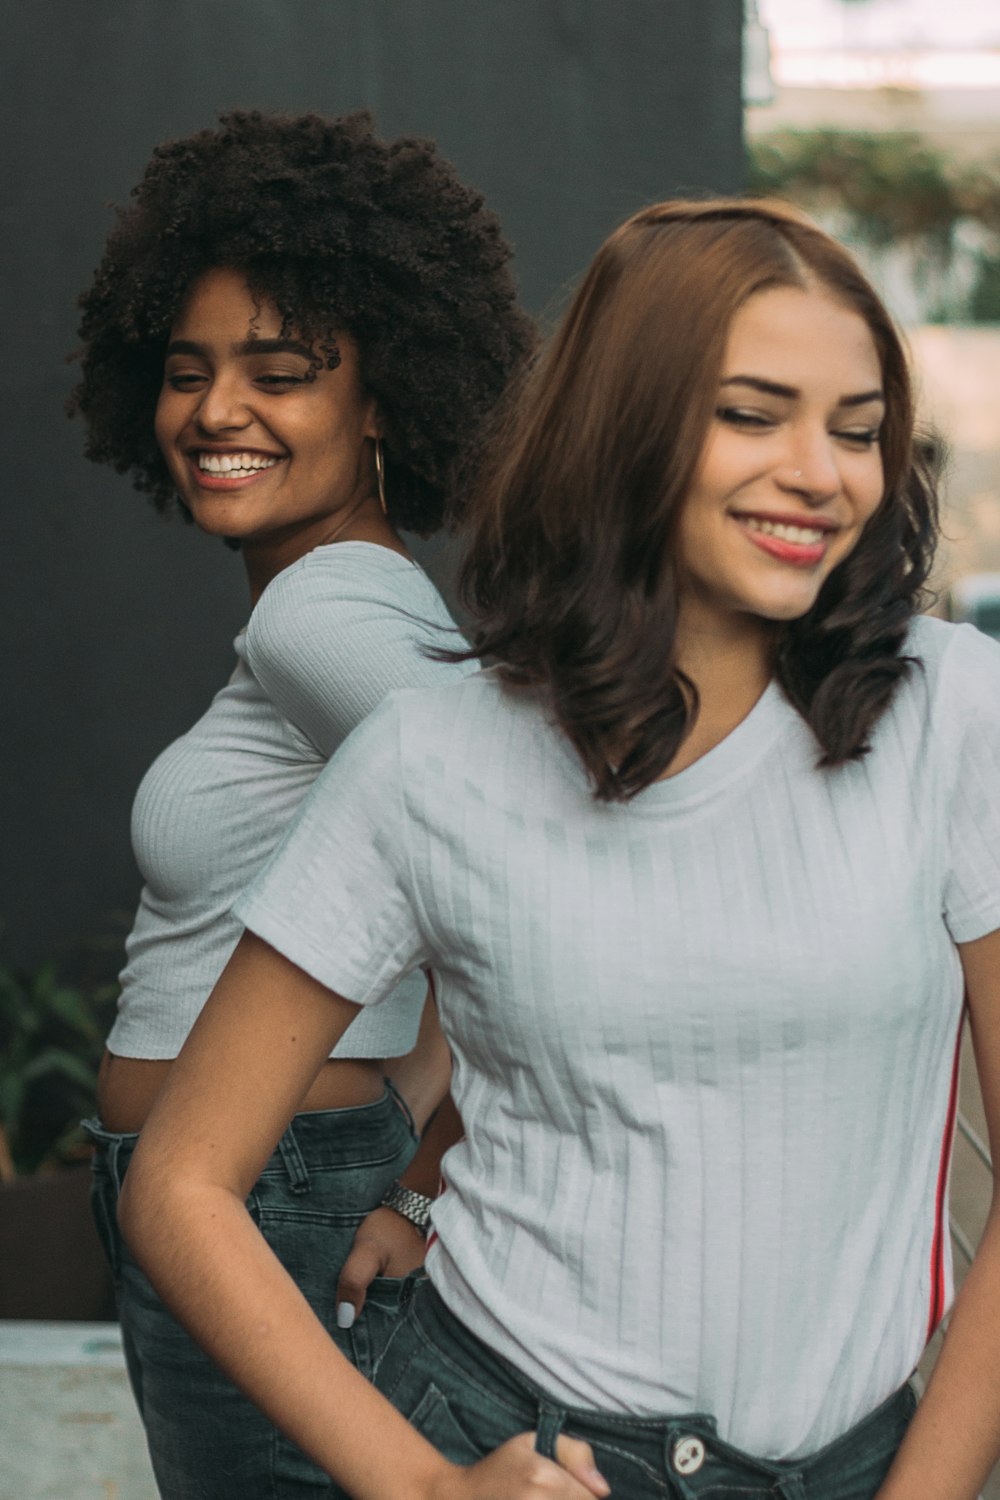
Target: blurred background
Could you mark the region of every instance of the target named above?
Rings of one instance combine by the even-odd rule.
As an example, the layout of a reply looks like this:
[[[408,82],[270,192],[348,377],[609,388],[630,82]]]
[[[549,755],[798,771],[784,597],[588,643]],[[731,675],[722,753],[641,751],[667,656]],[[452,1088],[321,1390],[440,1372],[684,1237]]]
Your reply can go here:
[[[946,484],[946,534],[938,580],[943,596],[954,581],[969,573],[1000,568],[1000,7],[972,0],[763,0],[747,7],[749,20],[769,33],[770,67],[758,39],[755,74],[746,116],[749,186],[794,198],[854,247],[907,330],[919,374],[922,412],[943,436],[951,455]]]
[[[906,328],[917,367],[922,414],[949,455],[944,488],[946,539],[938,581],[940,611],[980,610],[1000,634],[1000,8],[974,0],[592,0],[87,0],[0,0],[4,24],[2,251],[5,336],[0,356],[8,483],[0,572],[9,630],[1,658],[3,839],[0,863],[0,1500],[147,1500],[152,1494],[112,1332],[106,1279],[85,1217],[86,1169],[75,1121],[88,1110],[123,941],[140,886],[129,849],[129,804],[150,759],[201,712],[224,675],[247,607],[240,559],[189,527],[158,518],[122,478],[82,460],[82,430],[62,414],[74,377],[75,299],[89,279],[113,216],[159,140],[192,132],[234,105],[339,113],[370,106],[384,134],[430,134],[497,211],[511,241],[525,304],[549,320],[608,230],[642,203],[682,192],[762,191],[791,197],[855,247]],[[989,1195],[981,1113],[968,1063],[954,1190],[959,1273],[979,1232]],[[420,556],[448,591],[454,555],[438,543]]]
[[[973,621],[1000,639],[1000,7],[972,0],[747,0],[744,78],[748,188],[792,198],[853,247],[907,333],[915,368],[921,417],[945,464],[942,489],[944,539],[935,580],[935,612]],[[987,1216],[992,1185],[985,1125],[968,1035],[963,1049],[958,1122],[951,1183],[952,1248],[957,1286],[964,1277]],[[927,1375],[940,1348],[943,1330],[938,1331],[920,1368]],[[984,1490],[984,1500],[1000,1498],[1000,1475]]]

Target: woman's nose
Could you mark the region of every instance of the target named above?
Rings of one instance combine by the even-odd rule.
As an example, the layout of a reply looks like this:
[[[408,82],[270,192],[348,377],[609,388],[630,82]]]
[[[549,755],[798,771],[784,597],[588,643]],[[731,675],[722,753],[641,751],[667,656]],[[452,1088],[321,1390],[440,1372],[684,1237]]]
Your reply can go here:
[[[215,378],[204,390],[195,414],[195,419],[202,431],[215,433],[235,429],[241,429],[249,425],[252,418],[239,383],[225,378]]]
[[[817,504],[824,503],[839,492],[841,485],[840,471],[835,448],[828,434],[810,435],[796,442],[790,449],[787,462],[780,476],[780,481],[784,486],[797,492],[809,503]]]

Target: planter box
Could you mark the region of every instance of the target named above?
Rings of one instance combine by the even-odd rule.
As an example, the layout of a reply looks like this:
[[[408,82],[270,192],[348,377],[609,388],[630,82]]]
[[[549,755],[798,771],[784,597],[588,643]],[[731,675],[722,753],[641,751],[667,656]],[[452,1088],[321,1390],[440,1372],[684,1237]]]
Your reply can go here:
[[[81,1164],[48,1176],[22,1177],[0,1187],[0,1319],[29,1319],[97,1321],[115,1318],[111,1277],[89,1212],[89,1166]]]

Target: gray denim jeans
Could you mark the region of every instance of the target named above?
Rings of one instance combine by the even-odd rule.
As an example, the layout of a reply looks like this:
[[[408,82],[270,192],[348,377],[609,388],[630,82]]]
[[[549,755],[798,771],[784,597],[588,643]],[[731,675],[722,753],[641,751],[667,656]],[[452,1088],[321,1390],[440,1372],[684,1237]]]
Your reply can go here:
[[[145,1427],[155,1477],[164,1500],[327,1500],[341,1492],[241,1394],[171,1316],[127,1248],[117,1227],[117,1200],[138,1136],[109,1133],[95,1120],[84,1123],[96,1144],[92,1201],[95,1219],[113,1274],[130,1380]],[[336,1283],[360,1222],[380,1201],[388,1185],[404,1171],[417,1144],[402,1104],[388,1090],[380,1101],[366,1106],[296,1115],[254,1187],[246,1205],[268,1243],[286,1267],[337,1344],[366,1373],[370,1373],[389,1334],[399,1305],[398,1284],[388,1279],[375,1281],[356,1329],[347,1334],[336,1327]]]
[[[551,1458],[560,1432],[591,1443],[598,1468],[611,1486],[613,1500],[872,1500],[887,1472],[915,1409],[916,1397],[907,1383],[866,1419],[809,1458],[785,1462],[764,1460],[738,1450],[718,1438],[714,1417],[701,1413],[643,1419],[570,1408],[552,1399],[489,1349],[452,1315],[428,1281],[414,1278],[401,1285],[404,1314],[396,1323],[375,1370],[376,1385],[428,1440],[455,1463],[471,1464],[522,1431],[537,1430],[536,1448]]]

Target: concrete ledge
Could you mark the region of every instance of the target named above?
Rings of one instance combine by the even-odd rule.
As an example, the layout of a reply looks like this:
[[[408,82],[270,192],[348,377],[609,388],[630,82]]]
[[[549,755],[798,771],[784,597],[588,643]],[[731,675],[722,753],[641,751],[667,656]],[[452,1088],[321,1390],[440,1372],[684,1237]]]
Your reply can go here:
[[[141,1427],[127,1381],[119,1327],[114,1323],[53,1323],[0,1321],[0,1500],[158,1500]]]

